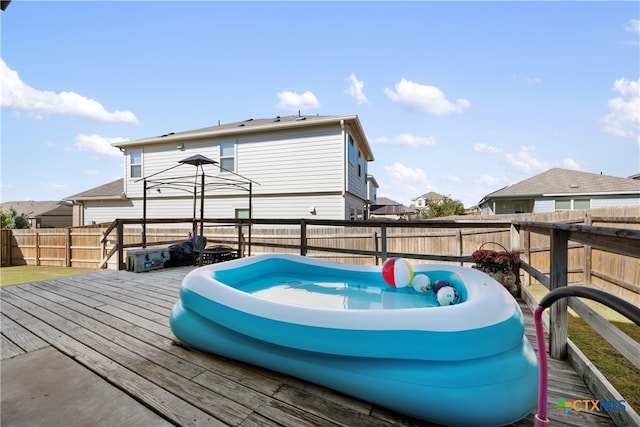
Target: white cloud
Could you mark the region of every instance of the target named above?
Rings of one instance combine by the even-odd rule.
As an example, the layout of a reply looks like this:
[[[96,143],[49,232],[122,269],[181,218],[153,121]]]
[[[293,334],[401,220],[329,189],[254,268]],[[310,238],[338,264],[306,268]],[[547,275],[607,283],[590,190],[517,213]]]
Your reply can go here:
[[[481,153],[496,154],[502,152],[502,150],[493,146],[483,143],[478,143],[474,144],[473,149],[476,152]]]
[[[458,99],[454,102],[447,100],[443,92],[436,87],[419,84],[402,78],[400,82],[395,85],[395,91],[385,87],[384,92],[391,100],[411,109],[416,109],[439,116],[454,113],[459,113],[469,108],[470,104],[468,100],[464,99]]]
[[[422,137],[416,136],[410,133],[404,133],[393,137],[389,138],[385,136],[374,139],[376,140],[373,141],[380,144],[393,145],[424,146],[431,146],[436,145],[435,137],[430,136],[428,137]]]
[[[419,168],[414,168],[408,167],[399,162],[392,163],[394,164],[384,166],[385,171],[389,174],[391,178],[397,181],[404,182],[418,182],[422,183],[427,181],[425,172]]]
[[[535,159],[530,153],[535,148],[531,147],[524,147],[523,145],[517,153],[507,153],[505,156],[506,161],[510,167],[519,173],[530,175],[542,172],[548,169],[548,164],[542,161]]]
[[[69,189],[69,185],[67,184],[62,183],[58,183],[51,181],[47,182],[42,182],[41,185],[46,188],[49,188],[56,191],[68,191]]]
[[[503,182],[501,178],[500,178],[485,174],[483,174],[474,179],[474,183],[481,186],[486,187],[496,187],[502,183]]]
[[[350,84],[348,89],[344,91],[351,96],[355,100],[358,105],[363,104],[368,102],[368,99],[363,91],[364,82],[358,80],[355,74],[351,74],[348,79]]]
[[[608,101],[608,105],[610,113],[600,119],[602,125],[601,130],[611,135],[623,138],[629,138],[635,141],[640,145],[640,79],[633,81],[622,78],[614,82],[613,89],[621,95]]]
[[[536,84],[540,84],[542,83],[542,79],[539,77],[536,77],[532,78],[528,78],[526,81],[527,83],[532,85]]]
[[[565,169],[568,169],[578,171],[583,170],[583,169],[576,161],[571,158],[567,158],[562,161],[561,167]]]
[[[463,181],[460,177],[453,175],[446,175],[443,177],[445,181],[455,184],[462,184],[463,182]]]
[[[91,135],[79,134],[76,137],[75,148],[81,151],[87,151],[114,156],[121,156],[122,154],[118,148],[112,146],[113,143],[127,141],[127,139],[118,137],[113,138],[109,138],[94,134]]]
[[[295,111],[298,110],[319,108],[320,104],[315,95],[309,91],[300,94],[290,91],[278,92],[277,97],[281,100],[275,107],[282,110],[291,110]]]
[[[386,193],[393,199],[399,202],[407,204],[409,200],[419,194],[423,194],[426,191],[436,190],[429,181],[423,169],[419,168],[411,168],[399,162],[384,166],[384,169],[390,178],[382,180],[383,183],[378,192],[381,197]]]
[[[99,172],[94,170],[90,170],[86,169],[88,170],[83,170],[83,174],[85,175],[94,176],[99,174]]]
[[[0,70],[1,94],[0,105],[16,112],[27,112],[36,118],[40,119],[49,114],[55,114],[78,117],[107,122],[121,122],[136,123],[138,118],[130,111],[118,111],[108,112],[99,102],[85,97],[73,92],[63,92],[57,93],[35,89],[22,82],[17,72],[10,69],[0,57]]]
[[[640,20],[636,19],[630,19],[625,27],[625,30],[628,32],[640,33]]]

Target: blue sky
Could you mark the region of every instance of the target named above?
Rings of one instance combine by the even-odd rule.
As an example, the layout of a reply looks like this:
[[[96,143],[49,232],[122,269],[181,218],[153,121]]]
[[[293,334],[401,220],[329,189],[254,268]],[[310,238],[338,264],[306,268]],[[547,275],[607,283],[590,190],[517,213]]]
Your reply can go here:
[[[368,168],[380,185],[378,194],[408,205],[412,198],[432,190],[462,201],[468,208],[478,202],[484,195],[554,167],[625,177],[640,172],[640,9],[637,2],[211,2],[41,2],[17,0],[1,13],[1,50],[0,73],[2,117],[1,200],[58,200],[123,176],[122,154],[109,143],[142,138],[247,119],[293,114],[358,115],[377,159]]]

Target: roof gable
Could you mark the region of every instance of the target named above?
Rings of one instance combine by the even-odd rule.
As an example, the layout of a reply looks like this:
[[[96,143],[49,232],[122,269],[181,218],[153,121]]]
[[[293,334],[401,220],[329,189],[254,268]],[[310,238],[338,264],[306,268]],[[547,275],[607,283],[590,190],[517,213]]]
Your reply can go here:
[[[2,210],[8,210],[12,208],[19,214],[24,214],[31,218],[43,216],[50,214],[55,211],[66,211],[71,212],[71,204],[65,201],[11,201],[7,202],[0,203]]]
[[[445,198],[445,196],[435,192],[431,191],[430,192],[423,194],[412,199],[410,200],[414,201],[421,198],[427,200],[441,200]]]
[[[125,197],[124,192],[124,179],[122,178],[113,181],[71,196],[64,198],[69,201],[80,200],[103,199],[121,199]]]

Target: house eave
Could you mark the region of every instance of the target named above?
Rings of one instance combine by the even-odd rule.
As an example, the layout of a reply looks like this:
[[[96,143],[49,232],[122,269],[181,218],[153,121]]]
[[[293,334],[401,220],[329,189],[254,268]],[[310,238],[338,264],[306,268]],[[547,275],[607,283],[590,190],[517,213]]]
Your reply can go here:
[[[640,191],[609,191],[605,192],[584,192],[580,193],[576,192],[568,193],[548,193],[540,195],[543,197],[557,197],[580,196],[598,196],[621,195],[640,195]]]
[[[89,201],[120,201],[128,199],[125,194],[114,196],[115,195],[106,196],[89,196],[85,197],[67,198],[63,200],[69,201],[75,203]]]
[[[287,122],[275,122],[268,124],[264,124],[257,126],[236,127],[232,128],[224,127],[217,129],[214,127],[200,132],[171,134],[129,141],[116,142],[111,145],[117,148],[124,149],[142,146],[160,144],[183,142],[213,137],[222,137],[234,135],[241,135],[274,131],[285,129],[300,128],[331,124],[338,124],[342,122],[347,122],[355,125],[355,130],[364,142],[364,151],[368,161],[373,161],[373,156],[372,151],[360,123],[357,115],[352,115],[348,116],[336,116],[315,118],[307,120],[298,120]]]

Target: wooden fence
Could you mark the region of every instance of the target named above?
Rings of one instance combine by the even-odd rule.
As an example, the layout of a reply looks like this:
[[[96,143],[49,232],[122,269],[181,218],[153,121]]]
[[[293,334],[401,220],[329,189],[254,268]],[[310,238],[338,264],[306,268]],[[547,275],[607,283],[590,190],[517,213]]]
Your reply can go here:
[[[589,211],[568,211],[534,215],[462,216],[452,220],[410,222],[363,221],[304,221],[296,220],[264,221],[254,220],[251,229],[251,246],[249,246],[247,225],[236,221],[206,220],[204,234],[211,243],[231,245],[241,250],[243,254],[266,252],[293,252],[320,258],[357,264],[377,264],[388,256],[402,256],[422,262],[472,263],[471,254],[481,246],[498,249],[500,245],[510,249],[517,233],[518,249],[523,260],[545,275],[550,273],[550,237],[545,233],[514,232],[511,227],[518,222],[531,222],[575,224],[640,230],[640,207],[630,208],[613,208]],[[94,268],[121,268],[128,249],[141,247],[143,231],[139,220],[122,220],[122,228],[105,225],[56,229],[2,230],[1,253],[2,265],[41,265]],[[568,283],[589,283],[599,285],[612,294],[628,298],[640,305],[640,267],[637,259],[605,250],[578,242],[570,241],[568,248]],[[193,228],[189,221],[181,220],[154,220],[146,229],[146,245],[166,245],[188,239]],[[524,269],[523,282],[529,284],[540,282]]]

